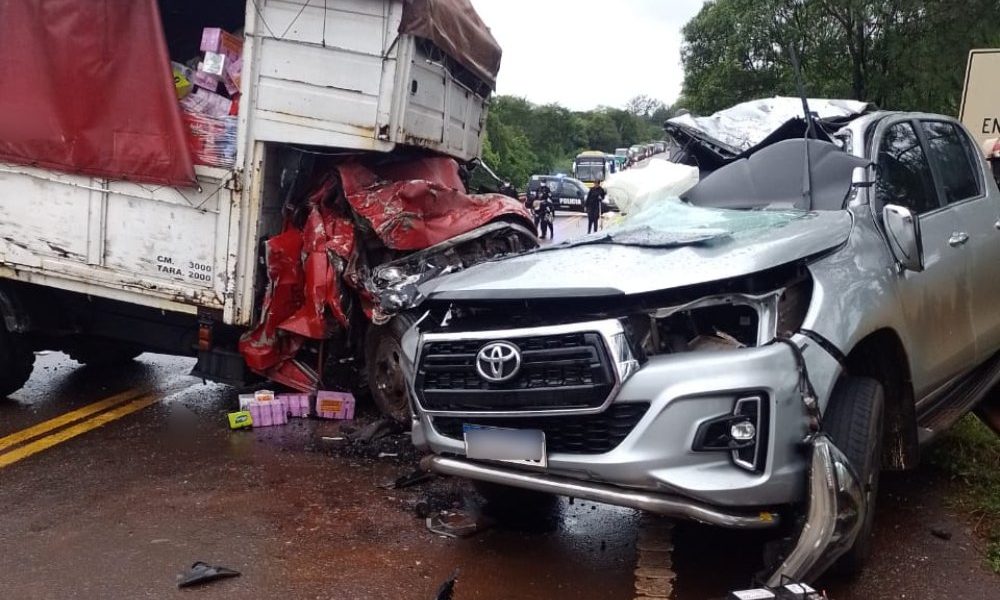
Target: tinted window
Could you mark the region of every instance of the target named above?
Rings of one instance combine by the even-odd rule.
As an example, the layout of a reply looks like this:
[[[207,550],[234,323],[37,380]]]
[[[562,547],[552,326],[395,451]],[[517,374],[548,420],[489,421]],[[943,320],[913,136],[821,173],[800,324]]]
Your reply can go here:
[[[888,129],[880,144],[877,162],[879,175],[876,190],[877,197],[883,205],[894,204],[906,207],[917,214],[936,209],[939,205],[928,162],[915,131],[910,123],[896,123]]]
[[[936,168],[941,181],[946,201],[952,203],[975,197],[980,195],[979,183],[966,145],[963,141],[963,136],[952,123],[937,121],[925,121],[922,125],[928,144],[928,153]]]

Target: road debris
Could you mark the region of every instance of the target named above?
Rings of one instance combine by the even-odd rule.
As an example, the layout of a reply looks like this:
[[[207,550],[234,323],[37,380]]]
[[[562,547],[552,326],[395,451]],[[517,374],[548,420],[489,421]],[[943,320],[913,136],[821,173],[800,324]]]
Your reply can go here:
[[[211,582],[225,578],[237,577],[242,574],[238,571],[223,567],[210,565],[201,561],[197,561],[192,566],[190,570],[181,575],[178,584],[178,588],[184,588]]]
[[[952,533],[948,531],[938,527],[932,527],[930,531],[933,536],[942,540],[949,541],[952,537]]]
[[[382,485],[382,489],[405,489],[431,479],[436,476],[432,473],[417,469],[412,472],[401,476],[392,481]]]
[[[391,419],[387,418],[383,418],[372,422],[354,433],[348,435],[349,440],[353,442],[368,443],[375,442],[399,431],[398,425]]]
[[[468,509],[454,509],[450,510],[443,510],[426,518],[425,523],[428,530],[439,535],[452,538],[462,538],[469,537],[486,529],[492,525],[492,521],[477,511]]]
[[[434,600],[452,600],[454,595],[454,589],[457,582],[460,570],[456,568],[451,577],[440,586]]]

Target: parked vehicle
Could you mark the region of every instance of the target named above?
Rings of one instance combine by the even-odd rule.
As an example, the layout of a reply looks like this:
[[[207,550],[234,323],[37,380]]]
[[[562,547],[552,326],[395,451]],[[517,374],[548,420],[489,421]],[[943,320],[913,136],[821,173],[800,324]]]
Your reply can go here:
[[[644,146],[640,145],[634,145],[629,148],[633,152],[634,158],[634,162],[639,162],[647,158],[646,152]]]
[[[617,167],[614,156],[600,151],[585,151],[577,155],[573,162],[573,175],[579,180],[588,188],[593,187],[594,183],[605,179],[611,174],[616,171]]]
[[[631,162],[629,148],[626,147],[622,148],[615,148],[615,155],[620,164],[624,164],[627,168]]]
[[[551,197],[557,205],[559,210],[583,210],[583,201],[586,197],[589,188],[580,180],[563,175],[533,175],[529,181],[527,188],[527,193],[534,197],[542,181],[546,182],[550,190]]]
[[[703,128],[726,120],[676,123],[672,134],[718,157],[721,163],[679,198],[661,198],[602,233],[601,239],[479,265],[423,285],[423,318],[404,338],[413,408],[413,441],[432,455],[423,462],[431,471],[480,481],[485,492],[557,494],[627,506],[729,528],[766,530],[784,522],[792,536],[771,566],[769,584],[814,579],[829,568],[857,571],[867,558],[880,470],[916,466],[921,447],[976,406],[985,414],[1000,414],[1000,315],[995,265],[1000,263],[1000,194],[967,130],[949,116],[868,111],[863,103],[813,101],[810,108],[824,118],[816,139],[802,140],[801,118],[757,132],[752,152],[727,147]],[[767,99],[794,107],[792,99]]]
[[[44,46],[30,56],[56,63],[77,57],[81,76],[93,65],[133,56],[150,62],[148,69],[102,68],[69,98],[58,85],[40,85],[35,98],[23,94],[30,84],[68,71],[30,63],[34,78],[0,103],[0,317],[0,398],[19,389],[31,374],[34,350],[62,349],[84,364],[113,364],[147,351],[197,356],[196,375],[212,380],[241,384],[261,376],[305,390],[325,385],[364,390],[366,381],[381,409],[400,419],[408,416],[405,387],[395,367],[399,335],[408,323],[392,318],[407,302],[400,289],[437,270],[536,245],[531,218],[517,200],[465,195],[460,169],[479,155],[486,106],[495,81],[500,49],[469,3],[458,0],[405,3],[401,0],[330,0],[318,8],[306,2],[223,0],[204,6],[172,0],[136,0],[107,22],[129,24],[121,32],[80,29],[49,54]],[[169,70],[168,48],[196,56],[206,26],[245,31],[241,99],[232,124],[232,167],[192,166],[174,83],[161,75]],[[81,2],[66,5],[65,22],[86,23],[88,12],[120,10]],[[419,208],[425,222],[408,220],[404,228],[390,211]],[[74,118],[25,119],[28,110]],[[266,23],[281,23],[288,36],[276,36]],[[39,22],[20,33],[31,44]],[[107,120],[120,125],[103,130],[94,126]],[[470,40],[458,49],[450,39]],[[340,37],[330,44],[331,25]]]

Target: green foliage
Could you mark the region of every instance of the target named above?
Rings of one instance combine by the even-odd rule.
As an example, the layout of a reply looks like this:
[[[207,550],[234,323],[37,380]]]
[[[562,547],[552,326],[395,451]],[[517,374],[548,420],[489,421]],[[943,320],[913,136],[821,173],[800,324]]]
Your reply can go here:
[[[943,438],[930,449],[929,458],[931,465],[953,479],[960,480],[969,492],[957,498],[956,503],[973,514],[978,522],[979,532],[987,538],[985,560],[994,572],[1000,573],[1000,438],[973,416],[969,415],[964,418],[945,434]]]
[[[580,152],[586,150],[601,150],[612,154],[616,148],[663,138],[662,123],[669,115],[669,109],[661,102],[640,95],[628,103],[631,110],[603,107],[589,111],[574,112],[557,104],[535,105],[523,98],[510,96],[497,96],[493,100],[487,119],[483,150],[483,160],[501,177],[512,181],[519,189],[523,189],[530,175],[559,172],[570,173],[573,158]]]
[[[682,55],[685,73],[683,97],[676,105],[704,115],[746,100],[769,96],[797,94],[787,48],[793,45],[801,58],[807,92],[814,97],[844,97],[865,100],[887,109],[920,110],[955,114],[958,108],[968,51],[976,47],[995,47],[1000,41],[996,17],[1000,12],[1000,0],[710,0],[684,28]]]

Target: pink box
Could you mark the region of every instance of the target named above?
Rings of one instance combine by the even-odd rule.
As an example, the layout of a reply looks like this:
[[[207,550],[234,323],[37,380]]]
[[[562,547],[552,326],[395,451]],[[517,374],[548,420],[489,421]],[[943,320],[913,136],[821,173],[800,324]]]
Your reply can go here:
[[[263,427],[279,425],[285,425],[288,421],[288,412],[287,405],[283,400],[275,399],[277,400],[266,402],[262,402],[255,400],[248,403],[247,409],[251,414],[253,423],[253,427]]]
[[[196,70],[191,72],[191,81],[196,85],[212,92],[216,92],[220,81],[219,77],[201,70]]]
[[[316,398],[316,414],[321,418],[327,419],[350,420],[354,418],[355,406],[355,399],[352,394],[343,392],[323,391],[318,391]]]
[[[276,398],[278,401],[285,402],[287,406],[289,415],[295,418],[309,418],[311,398],[308,394],[290,394],[278,394]]]

